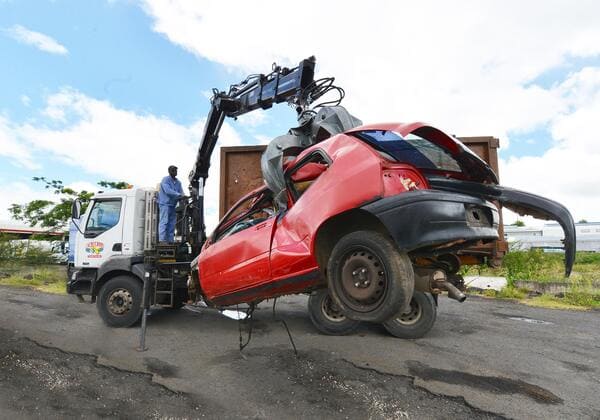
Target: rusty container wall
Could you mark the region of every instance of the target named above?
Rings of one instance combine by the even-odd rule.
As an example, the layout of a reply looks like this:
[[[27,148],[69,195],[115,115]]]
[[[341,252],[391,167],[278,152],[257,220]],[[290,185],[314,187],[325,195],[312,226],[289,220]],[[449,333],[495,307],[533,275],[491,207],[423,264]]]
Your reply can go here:
[[[233,146],[231,147],[222,147],[220,159],[220,186],[219,209],[219,219],[223,217],[226,211],[244,195],[249,192],[263,185],[263,180],[260,162],[260,157],[267,146]]]
[[[458,137],[465,145],[481,158],[489,164],[499,178],[500,178],[498,162],[498,155],[497,150],[499,146],[499,139],[492,137],[484,136],[482,137]],[[508,244],[504,237],[503,220],[500,203],[495,203],[499,209],[500,220],[499,233],[500,239],[496,242],[475,247],[469,249],[469,251],[475,254],[480,253],[489,257],[489,263],[494,266],[500,266],[503,257],[508,250]]]
[[[247,193],[263,184],[263,180],[260,165],[260,157],[267,146],[245,146],[221,147],[220,190],[219,213],[221,218],[231,206]],[[458,137],[461,141],[475,153],[490,165],[499,177],[497,151],[500,141],[495,137],[486,136],[484,137]],[[500,240],[493,243],[470,248],[469,254],[488,257],[490,264],[499,265],[503,256],[508,251],[508,246],[505,240],[501,212],[500,214],[500,226],[499,230]]]

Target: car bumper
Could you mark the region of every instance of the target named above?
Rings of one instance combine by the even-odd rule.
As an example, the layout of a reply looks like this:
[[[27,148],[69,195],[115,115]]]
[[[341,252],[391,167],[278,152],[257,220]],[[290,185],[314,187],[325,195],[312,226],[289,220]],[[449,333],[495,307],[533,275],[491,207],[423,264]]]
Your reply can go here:
[[[487,199],[497,201],[507,208],[521,215],[527,215],[546,220],[556,220],[562,228],[564,233],[565,267],[565,275],[569,277],[574,263],[576,250],[576,233],[573,219],[568,209],[560,203],[541,196],[507,187],[436,177],[429,177],[428,181],[432,187],[445,191],[462,193]]]
[[[419,190],[405,193],[390,197],[384,198],[364,206],[361,208],[377,217],[387,229],[401,251],[416,254],[441,254],[460,249],[480,241],[488,242],[498,239],[498,231],[499,217],[497,208],[494,204],[486,200],[462,194],[429,190]]]

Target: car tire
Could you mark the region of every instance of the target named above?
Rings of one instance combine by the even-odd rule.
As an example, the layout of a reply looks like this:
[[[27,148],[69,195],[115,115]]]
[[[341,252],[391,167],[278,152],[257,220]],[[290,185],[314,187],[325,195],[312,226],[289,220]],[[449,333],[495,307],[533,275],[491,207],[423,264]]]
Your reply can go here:
[[[395,337],[409,339],[421,338],[431,330],[435,322],[437,314],[437,306],[434,299],[430,294],[417,291],[414,294],[411,301],[409,310],[395,316],[383,323],[384,328]]]
[[[107,281],[101,288],[96,302],[98,311],[100,316],[107,325],[113,327],[128,327],[134,325],[140,318],[143,310],[142,303],[143,290],[141,281],[135,278],[123,275],[115,277]]]
[[[327,289],[319,289],[311,294],[308,301],[308,310],[311,321],[318,331],[324,334],[331,335],[346,335],[351,333],[356,330],[360,323],[360,321],[353,320],[346,317],[339,309],[335,303],[330,297]]]
[[[354,320],[380,323],[390,318],[408,305],[414,289],[414,274],[411,262],[407,255],[398,251],[394,243],[384,235],[373,231],[357,231],[346,235],[335,245],[328,262],[327,272],[329,294],[347,317]]]

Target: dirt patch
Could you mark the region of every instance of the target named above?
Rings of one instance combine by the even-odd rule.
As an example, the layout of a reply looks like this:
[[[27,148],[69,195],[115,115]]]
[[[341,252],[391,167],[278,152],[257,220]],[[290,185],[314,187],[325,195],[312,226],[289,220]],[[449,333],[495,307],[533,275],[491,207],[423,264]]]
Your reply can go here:
[[[549,404],[558,404],[563,402],[563,400],[551,392],[541,387],[519,380],[501,377],[495,377],[476,375],[464,372],[432,368],[415,361],[406,361],[410,374],[427,381],[435,381],[471,387],[475,388],[496,394],[520,394],[530,398],[540,403]]]
[[[318,350],[302,350],[296,358],[291,349],[286,347],[251,348],[244,352],[246,359],[241,358],[237,352],[229,352],[232,371],[239,371],[239,377],[245,379],[245,388],[250,395],[260,389],[262,399],[266,405],[273,407],[285,407],[291,417],[306,418],[358,418],[381,419],[424,418],[469,418],[486,419],[499,417],[493,414],[481,411],[466,404],[464,399],[435,395],[414,385],[413,378],[382,373],[355,365],[334,355]],[[217,362],[222,363],[227,355],[221,355]],[[252,377],[256,382],[248,381]]]
[[[177,377],[179,369],[177,366],[168,363],[156,358],[149,357],[144,359],[148,371],[166,378]]]
[[[565,367],[576,372],[592,372],[595,370],[591,367],[583,364],[567,361],[561,361]]]
[[[27,339],[20,338],[8,330],[0,329],[0,418],[9,418],[11,414],[18,413],[22,416],[30,418],[104,418],[108,417],[129,418],[200,418],[213,415],[221,408],[198,397],[174,392],[158,384],[152,382],[151,375],[125,371],[97,365],[95,357],[64,352],[56,349],[41,346]]]

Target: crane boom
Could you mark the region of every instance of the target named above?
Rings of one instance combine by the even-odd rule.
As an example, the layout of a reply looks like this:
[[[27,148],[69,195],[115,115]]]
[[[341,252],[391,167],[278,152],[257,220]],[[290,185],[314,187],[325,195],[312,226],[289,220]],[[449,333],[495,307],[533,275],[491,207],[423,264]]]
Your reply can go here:
[[[215,90],[210,109],[198,150],[195,163],[189,175],[190,189],[192,200],[190,207],[191,215],[191,234],[188,239],[195,253],[199,252],[206,238],[204,219],[204,204],[203,199],[205,182],[207,178],[212,154],[216,145],[221,127],[226,117],[237,117],[257,109],[269,109],[274,103],[289,102],[295,104],[299,113],[307,105],[306,100],[301,93],[314,82],[315,57],[310,57],[301,61],[298,66],[291,69],[274,66],[273,71],[267,75],[261,74],[250,76],[239,84],[231,86],[228,93]]]

